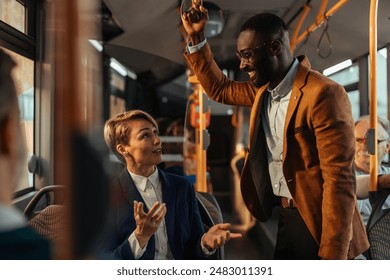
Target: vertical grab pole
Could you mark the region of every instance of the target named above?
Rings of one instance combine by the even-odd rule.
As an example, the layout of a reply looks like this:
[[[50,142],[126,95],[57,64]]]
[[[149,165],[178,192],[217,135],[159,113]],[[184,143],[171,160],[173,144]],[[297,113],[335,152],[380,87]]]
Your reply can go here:
[[[74,224],[72,211],[74,202],[71,198],[74,191],[72,184],[73,176],[71,169],[72,158],[71,153],[72,149],[71,145],[71,141],[74,131],[80,129],[80,111],[79,94],[81,94],[79,87],[80,83],[79,76],[79,64],[78,41],[80,37],[79,14],[78,6],[76,0],[62,1],[52,1],[54,8],[54,18],[52,19],[55,25],[55,32],[54,34],[55,46],[53,50],[54,58],[54,128],[54,139],[55,143],[54,148],[54,182],[57,184],[62,184],[67,186],[65,194],[66,207],[65,215],[66,221],[70,226],[65,228],[63,240],[64,244],[60,244],[61,250],[57,250],[54,258],[61,259],[76,259],[74,244],[73,228]]]
[[[196,164],[196,175],[195,190],[199,192],[208,192],[207,185],[206,175],[207,163],[207,154],[206,154],[208,139],[205,139],[206,123],[206,113],[204,102],[204,90],[200,83],[195,75],[190,75],[187,80],[193,85],[194,89],[195,102],[197,105],[196,113],[195,111],[196,116],[195,135]]]
[[[204,90],[200,83],[198,85],[199,111],[199,163],[198,161],[199,167],[197,176],[197,180],[198,190],[202,192],[207,192],[206,171],[207,173],[206,166],[206,150],[204,149],[205,145],[204,132],[206,128],[206,121],[204,103]]]
[[[376,82],[377,42],[377,20],[378,0],[371,0],[370,5],[369,37],[370,39],[369,49],[370,59],[370,130],[374,132],[374,139],[373,143],[374,147],[374,154],[370,154],[370,191],[377,191],[378,164],[377,137],[377,93]]]

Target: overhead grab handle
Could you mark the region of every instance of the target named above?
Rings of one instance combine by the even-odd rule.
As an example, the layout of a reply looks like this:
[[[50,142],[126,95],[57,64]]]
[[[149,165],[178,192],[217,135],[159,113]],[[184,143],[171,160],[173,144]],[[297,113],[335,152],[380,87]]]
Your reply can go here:
[[[322,58],[327,58],[332,54],[332,50],[333,48],[331,39],[328,31],[329,23],[329,18],[326,19],[325,27],[317,44],[316,53]],[[327,53],[326,54],[322,54],[320,50],[320,46],[324,37],[325,34],[329,44],[329,48]]]

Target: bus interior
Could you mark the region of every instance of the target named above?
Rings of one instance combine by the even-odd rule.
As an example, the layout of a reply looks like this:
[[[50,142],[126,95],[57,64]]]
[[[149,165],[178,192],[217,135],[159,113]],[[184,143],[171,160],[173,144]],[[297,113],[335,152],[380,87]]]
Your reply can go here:
[[[219,259],[271,259],[277,226],[277,208],[270,221],[263,223],[254,220],[246,209],[241,197],[239,179],[248,140],[250,108],[223,105],[210,100],[204,95],[183,58],[187,38],[180,17],[182,0],[82,0],[0,0],[0,47],[12,56],[17,63],[14,75],[28,156],[23,174],[14,196],[14,206],[23,211],[32,225],[42,223],[33,219],[39,213],[49,219],[60,216],[58,224],[45,225],[41,233],[53,240],[55,247],[55,259],[74,259],[99,258],[96,249],[99,238],[98,232],[104,231],[106,216],[112,202],[110,182],[122,167],[106,147],[103,137],[103,123],[111,117],[130,109],[140,109],[150,113],[158,122],[164,153],[160,168],[180,166],[187,177],[194,183],[203,211],[202,217],[210,223],[223,220],[231,223],[234,230],[244,233],[242,240],[229,243],[219,255]],[[313,68],[343,85],[351,101],[354,121],[370,112],[370,2],[361,0],[209,0],[202,3],[210,11],[206,35],[216,61],[227,77],[244,82],[248,78],[239,69],[240,62],[236,56],[236,42],[240,27],[247,18],[261,12],[275,13],[285,21],[289,29],[294,56],[305,54],[309,59]],[[389,55],[390,41],[390,1],[378,1],[377,18],[376,57],[377,115],[390,119]]]

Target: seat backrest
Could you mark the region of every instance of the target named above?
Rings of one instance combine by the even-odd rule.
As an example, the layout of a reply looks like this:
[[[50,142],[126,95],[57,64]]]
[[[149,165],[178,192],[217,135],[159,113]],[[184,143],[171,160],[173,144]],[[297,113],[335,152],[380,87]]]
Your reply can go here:
[[[223,223],[223,219],[221,210],[218,203],[213,195],[208,193],[200,192],[196,192],[197,201],[203,225],[206,231],[214,225],[219,223]],[[216,253],[209,258],[211,259],[224,259],[224,248],[222,247],[217,249]]]
[[[38,233],[42,236],[49,240],[56,241],[60,239],[63,235],[66,229],[66,225],[65,212],[64,205],[54,204],[57,200],[56,196],[65,188],[61,185],[53,185],[44,187],[37,192],[26,207],[24,211],[25,216],[28,220],[28,224]],[[46,197],[46,201],[42,202],[44,196]],[[42,208],[42,203],[44,204],[43,209]]]
[[[65,188],[63,185],[51,185],[43,187],[42,187],[34,196],[27,205],[24,210],[24,215],[28,218],[26,219],[30,219],[37,214],[37,209],[38,211],[41,206],[42,202],[41,200],[45,195],[44,207],[54,204],[63,204],[63,201],[59,201],[58,197],[64,197],[63,193]]]
[[[385,260],[390,260],[390,208],[387,207],[390,200],[390,190],[381,190],[379,191],[370,193],[370,201],[372,205],[372,211],[369,218],[367,225],[367,233],[370,244],[370,247],[368,253],[368,259]]]
[[[45,238],[51,240],[58,240],[62,238],[62,234],[66,228],[65,223],[65,211],[63,205],[49,205],[28,221],[28,224],[39,234]]]

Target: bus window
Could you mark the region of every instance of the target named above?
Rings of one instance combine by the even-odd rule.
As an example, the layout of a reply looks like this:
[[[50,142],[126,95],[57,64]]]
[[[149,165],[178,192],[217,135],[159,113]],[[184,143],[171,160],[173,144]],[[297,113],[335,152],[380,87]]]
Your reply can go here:
[[[24,33],[26,33],[26,9],[24,5],[18,1],[14,0],[4,0],[0,2],[0,20],[1,20],[18,30]]]
[[[336,73],[329,76],[329,78],[330,78],[335,81],[347,88],[349,85],[356,84],[356,87],[359,80],[359,68],[358,64],[355,63],[355,64]],[[360,104],[360,95],[359,90],[355,89],[357,90],[348,91],[348,96],[350,100],[352,107],[352,112],[354,120],[357,120],[361,114],[360,109],[359,102]]]
[[[353,118],[355,121],[360,117],[360,99],[359,90],[348,91],[348,96],[350,100],[352,108],[352,112]]]
[[[37,21],[36,12],[39,1],[23,0],[2,0],[0,3],[0,31],[1,35],[0,42],[0,48],[10,55],[16,63],[12,73],[18,97],[21,121],[21,126],[25,143],[27,150],[26,163],[16,190],[16,195],[19,196],[35,185],[33,173],[29,173],[27,165],[27,161],[35,152],[34,143],[35,105],[35,85],[36,29]]]
[[[33,174],[28,172],[27,165],[27,160],[34,152],[34,61],[2,47],[2,49],[11,56],[16,63],[16,66],[12,72],[15,83],[18,98],[21,120],[22,131],[24,132],[24,139],[27,150],[28,156],[26,159],[25,169],[19,182],[19,185],[15,191],[19,191],[25,188],[33,186]]]
[[[377,101],[378,105],[377,110],[377,114],[382,117],[387,118],[388,118],[388,100],[387,93],[388,95],[387,84],[387,79],[388,75],[387,72],[387,48],[383,48],[378,51],[377,58]]]
[[[125,77],[124,77],[112,69],[110,69],[110,77],[111,75],[110,86],[112,92],[110,95],[110,117],[114,117],[117,114],[124,112],[126,107],[125,100]]]

